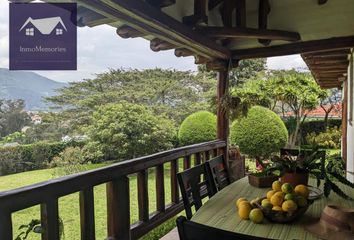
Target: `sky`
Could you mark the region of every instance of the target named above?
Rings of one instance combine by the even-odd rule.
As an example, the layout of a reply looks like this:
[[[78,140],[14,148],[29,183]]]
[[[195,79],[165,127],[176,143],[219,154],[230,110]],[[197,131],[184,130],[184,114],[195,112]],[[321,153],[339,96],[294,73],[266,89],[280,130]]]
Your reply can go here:
[[[118,36],[114,28],[106,25],[90,28],[86,27],[78,28],[78,71],[35,71],[37,73],[54,80],[62,82],[79,81],[90,78],[94,78],[95,74],[104,72],[111,68],[140,69],[155,68],[157,67],[166,69],[189,70],[194,71],[198,68],[194,63],[194,57],[179,58],[175,57],[173,50],[168,51],[154,52],[150,50],[149,42],[141,38],[129,39],[123,39]],[[9,18],[8,1],[1,0],[0,5],[0,68],[9,68],[9,61],[8,57],[9,53]],[[273,69],[281,69],[304,68],[307,67],[299,55],[293,55],[291,56],[268,58],[267,63],[268,68]]]

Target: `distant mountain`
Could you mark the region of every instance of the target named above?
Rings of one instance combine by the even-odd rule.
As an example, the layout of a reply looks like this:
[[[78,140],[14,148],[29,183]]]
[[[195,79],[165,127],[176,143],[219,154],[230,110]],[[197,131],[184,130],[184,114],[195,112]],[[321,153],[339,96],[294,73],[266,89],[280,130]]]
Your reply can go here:
[[[66,83],[57,82],[32,72],[22,71],[10,71],[7,69],[0,68],[0,99],[21,99],[25,100],[26,106],[26,110],[48,110],[48,105],[43,101],[43,97],[52,96],[56,94],[55,90],[63,87],[67,85]]]

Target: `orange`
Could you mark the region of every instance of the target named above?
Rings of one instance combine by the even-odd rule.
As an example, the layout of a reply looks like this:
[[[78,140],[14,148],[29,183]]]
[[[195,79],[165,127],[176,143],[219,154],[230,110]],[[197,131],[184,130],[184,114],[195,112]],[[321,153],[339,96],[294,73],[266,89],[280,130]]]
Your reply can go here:
[[[272,190],[271,190],[267,192],[266,196],[268,200],[272,199],[270,198],[278,191]]]
[[[287,200],[282,203],[282,208],[283,210],[288,212],[289,211],[295,211],[297,208],[297,204],[292,200]]]
[[[272,184],[272,189],[276,191],[280,191],[281,189],[282,183],[279,181],[274,181]]]
[[[282,207],[278,206],[274,206],[272,209],[272,210],[277,211],[282,211]]]
[[[236,203],[236,206],[239,207],[239,204],[243,201],[247,201],[247,199],[245,198],[239,198]]]
[[[249,218],[249,214],[250,214],[252,208],[251,207],[249,204],[240,204],[238,212],[240,218],[245,220]]]
[[[256,209],[251,210],[249,214],[249,218],[252,222],[257,223],[261,223],[263,221],[264,217],[263,212],[258,208],[254,208]]]
[[[276,194],[272,196],[270,201],[273,206],[281,206],[283,202],[283,197],[279,195],[277,195]]]
[[[294,192],[295,190],[295,193],[305,198],[307,198],[309,194],[309,190],[308,190],[307,186],[300,184],[302,185],[298,185],[296,186]]]

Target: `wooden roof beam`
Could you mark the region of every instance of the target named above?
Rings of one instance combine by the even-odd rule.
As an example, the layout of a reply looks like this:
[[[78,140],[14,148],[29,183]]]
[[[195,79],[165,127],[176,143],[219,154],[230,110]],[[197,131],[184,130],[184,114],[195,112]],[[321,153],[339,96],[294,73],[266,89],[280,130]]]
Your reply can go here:
[[[248,28],[226,27],[198,27],[197,30],[199,33],[207,35],[214,38],[239,38],[262,39],[292,41],[297,41],[301,40],[300,34],[296,32],[293,32],[278,30],[260,29]]]
[[[195,32],[189,27],[185,25],[145,2],[138,0],[92,0],[88,1],[82,1],[81,4],[98,12],[103,15],[107,16],[111,18],[120,19],[124,20],[130,26],[140,31],[146,32],[172,44],[181,45],[202,56],[223,59],[229,59],[231,56],[231,51],[228,49],[215,43],[215,41],[199,34]]]
[[[299,54],[306,53],[323,51],[343,49],[350,48],[354,46],[354,36],[349,36],[347,37],[341,37],[310,41],[293,43],[286,44],[275,46],[257,48],[234,50],[232,53],[234,59],[241,59],[260,58],[280,56],[295,54]]]
[[[269,0],[259,0],[259,5],[258,24],[258,28],[261,29],[267,29],[268,21],[268,14],[270,13],[271,9],[270,5]],[[271,40],[269,39],[259,39],[258,41],[265,46],[268,46],[271,42]]]
[[[345,55],[350,53],[349,49],[342,49],[338,50],[324,51],[308,53],[303,54],[304,57],[307,58],[318,58],[335,57],[341,57],[345,56]]]
[[[207,1],[205,0],[194,0],[194,14],[192,15],[183,17],[182,22],[183,20],[183,23],[189,26],[194,26],[198,24],[203,23],[207,24],[208,20],[208,15],[207,17],[206,9]]]
[[[175,4],[176,2],[176,0],[146,0],[147,3],[153,6],[158,8],[162,8],[170,6]]]
[[[176,57],[187,57],[195,55],[196,54],[191,51],[191,50],[184,48],[177,48],[174,53]]]
[[[246,0],[236,0],[235,5],[236,3],[236,27],[243,28],[245,28],[247,25],[246,7]]]
[[[152,51],[157,52],[163,50],[170,50],[176,48],[176,46],[170,43],[160,39],[156,38],[150,41],[150,47]]]
[[[117,31],[116,31],[119,36],[126,39],[129,38],[133,38],[146,36],[144,35],[147,35],[129,26],[125,25],[122,26],[117,28]]]

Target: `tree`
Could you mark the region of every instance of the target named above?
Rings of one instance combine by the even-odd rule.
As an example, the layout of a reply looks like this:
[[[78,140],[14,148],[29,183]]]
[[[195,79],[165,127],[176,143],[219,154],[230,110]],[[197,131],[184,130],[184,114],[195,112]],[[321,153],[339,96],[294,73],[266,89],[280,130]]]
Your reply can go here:
[[[232,95],[239,98],[241,103],[237,106],[238,108],[246,106],[247,107],[254,105],[261,105],[275,111],[276,107],[280,106],[284,116],[286,111],[289,110],[293,114],[294,123],[293,129],[289,129],[290,134],[289,141],[289,146],[292,147],[297,143],[301,129],[301,125],[306,118],[308,111],[312,110],[318,106],[322,98],[326,96],[326,92],[319,87],[311,75],[305,72],[298,72],[294,70],[269,71],[261,76],[258,80],[254,80],[244,84],[242,88],[236,89],[232,92]]]
[[[238,67],[233,69],[230,73],[230,87],[240,86],[241,85],[245,83],[249,80],[255,78],[259,72],[266,70],[266,61],[265,57],[260,59],[253,59],[241,60]]]
[[[206,110],[209,105],[208,100],[211,93],[215,95],[216,80],[206,73],[200,72],[196,73],[172,70],[153,69],[138,71],[140,70],[125,70],[119,69],[96,75],[98,76],[94,79],[70,83],[68,87],[63,88],[59,90],[59,95],[47,98],[47,100],[54,104],[59,108],[63,110],[67,119],[71,119],[70,124],[75,129],[84,124],[88,124],[91,114],[101,106],[106,104],[117,103],[124,101],[136,104],[144,105],[158,115],[164,116],[180,124],[185,117],[194,112],[200,110]]]
[[[10,100],[0,99],[0,137],[3,137],[15,132],[21,131],[22,128],[27,125],[30,124],[31,120],[29,116],[25,111],[24,109],[25,105],[24,101],[19,99],[17,100]]]
[[[328,118],[330,113],[334,110],[339,110],[337,109],[341,107],[341,95],[340,90],[339,90],[336,88],[328,90],[327,89],[327,93],[321,100],[320,105],[323,110],[324,110],[325,114],[324,122],[325,128],[326,130],[328,126]]]
[[[93,161],[104,160],[120,160],[129,159],[165,150],[173,147],[173,143],[176,133],[174,125],[170,120],[156,116],[148,109],[142,106],[126,102],[122,102],[117,104],[110,104],[102,106],[95,111],[92,116],[90,125],[84,129],[90,140],[86,147],[87,156]]]

